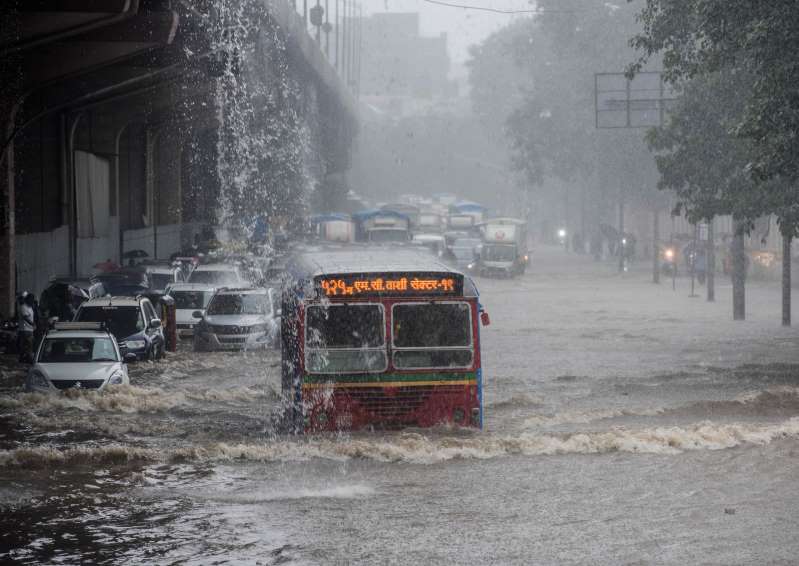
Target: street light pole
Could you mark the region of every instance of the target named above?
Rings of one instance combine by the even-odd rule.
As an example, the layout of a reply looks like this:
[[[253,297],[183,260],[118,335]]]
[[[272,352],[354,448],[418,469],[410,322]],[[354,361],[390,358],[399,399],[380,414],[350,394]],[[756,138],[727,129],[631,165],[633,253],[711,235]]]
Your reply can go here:
[[[625,205],[624,200],[624,189],[620,187],[619,206],[619,239],[617,247],[619,255],[618,268],[618,272],[621,273],[624,271],[625,254],[625,240],[624,236],[625,226],[624,209]]]
[[[324,25],[325,41],[325,54],[329,62],[330,56],[330,32],[329,9],[329,0],[325,0],[325,21]]]

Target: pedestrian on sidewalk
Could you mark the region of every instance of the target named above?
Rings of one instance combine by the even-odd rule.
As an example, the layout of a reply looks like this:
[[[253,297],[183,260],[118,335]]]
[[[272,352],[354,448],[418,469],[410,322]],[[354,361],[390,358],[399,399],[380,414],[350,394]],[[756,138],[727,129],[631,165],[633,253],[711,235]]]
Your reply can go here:
[[[19,361],[22,363],[31,363],[33,359],[33,339],[35,328],[35,315],[34,311],[35,299],[33,295],[29,293],[26,294],[18,312],[19,319],[18,324],[18,331],[20,342],[20,348]]]

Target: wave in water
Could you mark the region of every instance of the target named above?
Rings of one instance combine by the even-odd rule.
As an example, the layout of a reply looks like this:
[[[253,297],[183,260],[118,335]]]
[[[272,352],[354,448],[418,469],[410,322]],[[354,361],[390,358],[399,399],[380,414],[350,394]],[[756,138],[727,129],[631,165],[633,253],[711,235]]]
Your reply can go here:
[[[549,415],[531,415],[524,419],[524,426],[533,428],[569,424],[585,424],[597,421],[625,417],[647,417],[671,414],[682,414],[697,417],[725,414],[753,413],[755,415],[765,413],[771,410],[799,409],[799,388],[790,386],[778,386],[759,391],[746,392],[730,400],[710,400],[700,401],[683,406],[668,408],[638,408],[590,409],[565,411]]]
[[[241,444],[219,443],[166,450],[120,445],[78,446],[61,449],[51,446],[24,447],[0,452],[0,467],[48,467],[54,465],[93,464],[123,464],[139,462],[192,461],[302,461],[316,458],[333,460],[363,459],[384,462],[403,462],[419,464],[430,464],[457,459],[487,459],[512,455],[536,456],[570,454],[600,454],[616,452],[658,454],[678,454],[685,451],[726,449],[746,444],[765,445],[775,440],[799,438],[799,416],[780,423],[769,425],[700,423],[690,426],[659,427],[634,430],[619,428],[607,431],[566,434],[537,434],[501,435],[479,434],[469,437],[433,437],[415,433],[405,433],[393,437],[371,438],[313,438],[258,444]]]
[[[209,497],[213,501],[222,503],[245,504],[250,504],[274,501],[281,501],[307,499],[356,499],[372,495],[376,492],[372,487],[364,485],[342,485],[322,488],[309,488],[270,492],[266,491],[253,493],[231,494]]]
[[[21,393],[14,396],[0,398],[0,409],[43,411],[62,409],[75,409],[87,412],[153,413],[165,411],[192,401],[197,402],[249,402],[266,398],[276,399],[277,395],[271,388],[257,389],[250,387],[236,387],[218,390],[205,389],[170,391],[159,388],[144,388],[128,385],[110,386],[102,392],[72,389],[55,393]]]

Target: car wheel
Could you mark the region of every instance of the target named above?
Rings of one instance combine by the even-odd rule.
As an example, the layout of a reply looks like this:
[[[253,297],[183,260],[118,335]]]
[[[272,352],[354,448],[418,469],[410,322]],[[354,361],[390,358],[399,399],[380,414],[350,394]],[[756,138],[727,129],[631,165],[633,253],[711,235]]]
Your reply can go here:
[[[159,360],[163,359],[165,353],[165,349],[163,344],[162,344],[158,346],[157,350],[156,359]]]
[[[148,361],[153,362],[155,362],[157,358],[156,359],[156,355],[155,346],[151,346],[150,350],[148,351],[147,356]]]

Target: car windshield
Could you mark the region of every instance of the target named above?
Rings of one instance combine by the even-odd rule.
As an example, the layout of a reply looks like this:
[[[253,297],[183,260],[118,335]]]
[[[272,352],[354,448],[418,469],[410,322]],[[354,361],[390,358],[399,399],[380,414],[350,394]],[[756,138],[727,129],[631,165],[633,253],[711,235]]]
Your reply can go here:
[[[383,371],[387,365],[385,347],[385,327],[383,309],[378,305],[344,305],[310,306],[307,311],[306,338],[306,369],[313,373],[331,373]]]
[[[177,309],[205,309],[213,296],[213,292],[209,291],[176,291],[172,290],[169,295],[173,297]]]
[[[516,250],[514,245],[484,245],[483,250],[483,257],[485,261],[514,261],[516,258]]]
[[[165,289],[168,284],[176,282],[174,276],[170,273],[149,273],[150,284],[151,288],[161,290]]]
[[[235,285],[241,282],[236,272],[232,270],[227,271],[219,270],[195,270],[190,277],[189,282],[193,283],[208,284],[220,286],[229,285]]]
[[[271,307],[269,299],[266,294],[219,294],[214,297],[208,306],[207,315],[266,315],[271,314]]]
[[[110,295],[115,296],[129,296],[133,297],[147,292],[149,288],[143,285],[124,283],[105,283],[107,289]]]
[[[64,363],[109,362],[120,361],[111,338],[103,338],[83,337],[81,338],[46,338],[42,346],[38,361],[42,363]]]
[[[113,335],[119,339],[123,339],[142,331],[145,327],[143,318],[139,307],[135,305],[128,306],[94,306],[81,308],[77,316],[77,321],[84,322],[105,322]]]

